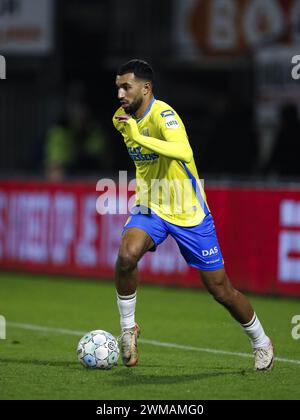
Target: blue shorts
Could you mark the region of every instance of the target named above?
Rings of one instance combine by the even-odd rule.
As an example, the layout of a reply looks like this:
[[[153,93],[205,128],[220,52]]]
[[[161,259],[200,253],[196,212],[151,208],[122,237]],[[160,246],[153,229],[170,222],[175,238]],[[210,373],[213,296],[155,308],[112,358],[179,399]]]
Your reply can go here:
[[[151,210],[146,214],[139,213],[131,215],[126,223],[124,227],[123,233],[130,228],[139,228],[146,232],[152,239],[155,245],[154,250],[152,247],[151,251],[155,251],[157,246],[163,242],[167,238],[169,234],[174,238],[178,245],[181,253],[188,265],[203,270],[216,270],[224,267],[224,263],[217,237],[214,223],[211,213],[207,214],[200,224],[192,227],[184,227],[169,223],[160,217]]]

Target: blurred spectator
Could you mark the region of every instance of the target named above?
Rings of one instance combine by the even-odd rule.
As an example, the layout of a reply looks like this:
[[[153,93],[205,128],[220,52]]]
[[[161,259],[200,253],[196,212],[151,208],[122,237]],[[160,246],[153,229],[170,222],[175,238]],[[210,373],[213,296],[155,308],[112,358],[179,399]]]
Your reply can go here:
[[[72,131],[66,116],[63,116],[57,123],[50,127],[46,135],[45,154],[46,177],[52,181],[59,181],[65,178],[66,174],[74,161],[75,156],[74,143]]]
[[[72,133],[75,152],[74,161],[72,167],[72,172],[79,174],[98,173],[105,170],[111,169],[112,165],[112,154],[108,142],[108,138],[101,125],[98,121],[96,122],[87,106],[83,104],[78,104],[78,106],[73,106],[69,116]]]
[[[46,138],[45,153],[46,174],[47,178],[53,181],[58,181],[62,180],[67,176],[95,174],[111,168],[112,158],[109,150],[107,137],[100,125],[94,121],[86,105],[78,104],[73,106],[61,120],[49,128]]]
[[[265,172],[288,176],[293,175],[300,175],[300,141],[299,137],[300,133],[300,124],[297,107],[293,104],[286,104],[281,108],[280,115],[280,120],[278,132],[275,141],[273,149],[271,153],[270,159],[265,168]]]

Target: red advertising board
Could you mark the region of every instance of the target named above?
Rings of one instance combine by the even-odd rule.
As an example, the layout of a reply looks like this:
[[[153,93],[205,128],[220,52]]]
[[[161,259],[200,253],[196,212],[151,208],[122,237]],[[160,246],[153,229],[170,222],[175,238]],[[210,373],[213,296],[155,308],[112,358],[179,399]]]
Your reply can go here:
[[[0,186],[0,268],[73,275],[101,278],[112,278],[123,226],[127,218],[127,214],[97,214],[96,203],[100,193],[96,191],[95,184],[84,182],[56,184],[41,182],[1,181]],[[225,262],[226,269],[234,285],[239,289],[257,293],[293,296],[300,296],[300,189],[215,188],[210,186],[206,191],[210,207],[213,214]],[[176,285],[184,287],[202,287],[197,270],[188,267],[180,254],[175,242],[169,237],[154,253],[147,253],[139,265],[141,282]]]

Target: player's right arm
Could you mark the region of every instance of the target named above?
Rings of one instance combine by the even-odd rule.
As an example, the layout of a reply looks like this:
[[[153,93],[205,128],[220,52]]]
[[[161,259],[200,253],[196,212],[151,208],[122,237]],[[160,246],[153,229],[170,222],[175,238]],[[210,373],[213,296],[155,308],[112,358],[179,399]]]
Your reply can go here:
[[[193,154],[185,130],[174,117],[173,119],[175,125],[168,127],[166,122],[161,118],[157,120],[157,124],[159,124],[160,131],[164,140],[152,137],[144,136],[139,132],[136,121],[132,118],[125,114],[120,114],[115,117],[119,123],[124,124],[125,133],[127,134],[130,139],[152,151],[169,158],[182,161],[188,163],[192,160]],[[172,120],[166,121],[171,122]]]

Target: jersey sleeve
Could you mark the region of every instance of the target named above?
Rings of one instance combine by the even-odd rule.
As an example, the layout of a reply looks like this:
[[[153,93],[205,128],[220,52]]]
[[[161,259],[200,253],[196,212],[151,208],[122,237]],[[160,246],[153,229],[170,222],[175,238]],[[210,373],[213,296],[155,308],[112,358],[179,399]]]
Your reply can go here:
[[[165,109],[167,110],[157,112],[155,116],[155,123],[159,126],[159,130],[163,138],[167,141],[172,141],[189,144],[187,134],[183,123],[178,115],[174,110],[170,109]]]
[[[152,118],[154,118],[154,123],[158,126],[162,139],[153,138],[153,137],[144,136],[140,134],[135,120],[131,119],[125,125],[125,130],[128,135],[128,137],[134,139],[139,144],[163,156],[188,163],[192,160],[193,155],[183,123],[173,110],[169,110],[171,115],[164,114],[164,111],[154,114]]]

